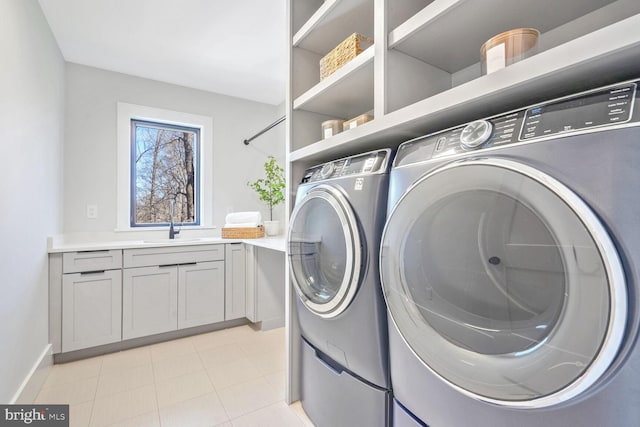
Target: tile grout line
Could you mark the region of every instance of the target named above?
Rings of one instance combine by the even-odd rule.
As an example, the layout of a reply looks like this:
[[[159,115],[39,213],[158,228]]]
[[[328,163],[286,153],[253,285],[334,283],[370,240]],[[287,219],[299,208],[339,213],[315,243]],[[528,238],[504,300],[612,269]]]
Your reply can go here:
[[[112,397],[122,393],[133,392],[149,386],[152,384],[144,384],[136,387],[102,396],[99,398],[112,398]],[[152,370],[153,385],[154,393],[156,396],[156,401],[158,420],[160,425],[159,406],[157,396],[155,380],[155,373],[152,360],[151,359],[149,363]],[[146,412],[141,414],[135,415],[107,425],[107,427],[111,425],[127,421],[146,414]],[[136,365],[138,366],[131,367],[124,369],[136,369],[141,367],[145,365]],[[95,400],[99,397],[95,396],[94,403],[92,407],[92,419],[93,417],[93,411],[95,407]],[[147,347],[149,346],[143,346],[136,349]],[[123,368],[118,368],[119,371]]]
[[[230,418],[226,408],[219,394],[218,389],[215,385],[209,374],[208,370],[205,365],[204,361],[200,355],[200,351],[196,348],[196,353],[204,369],[205,374],[210,382],[213,388],[215,394],[218,399],[227,419],[228,420],[224,422],[231,422],[231,418]],[[219,423],[218,425],[225,424],[223,423]]]
[[[94,413],[95,405],[97,397],[97,392],[99,387],[102,374],[104,359],[102,355],[100,358],[100,367],[98,371],[98,375],[97,379],[96,388],[94,392],[93,400],[91,402],[91,412],[89,418],[89,423],[90,427],[92,425]]]
[[[160,408],[158,396],[158,391],[156,377],[155,367],[153,361],[153,355],[150,347],[149,349],[149,355],[152,372],[153,383],[153,387],[155,396],[156,404],[156,414],[158,421],[158,426],[162,427],[162,419],[160,415]]]
[[[233,425],[233,420],[237,420],[237,419],[263,409],[278,402],[269,404],[263,407],[257,408],[244,414],[238,416],[234,418],[231,418],[219,394],[218,388],[216,387],[211,378],[209,371],[205,365],[205,372],[213,386],[217,396],[228,419],[228,422]],[[247,352],[240,344],[241,340],[235,337],[231,340],[240,350],[244,356],[252,365],[262,375],[258,368],[252,363]],[[220,391],[239,385],[247,383],[253,381],[253,379],[249,379],[223,388]],[[198,355],[204,367],[204,362],[200,356],[200,352],[201,351],[197,350]],[[272,385],[262,376],[257,378],[263,379],[270,386]]]

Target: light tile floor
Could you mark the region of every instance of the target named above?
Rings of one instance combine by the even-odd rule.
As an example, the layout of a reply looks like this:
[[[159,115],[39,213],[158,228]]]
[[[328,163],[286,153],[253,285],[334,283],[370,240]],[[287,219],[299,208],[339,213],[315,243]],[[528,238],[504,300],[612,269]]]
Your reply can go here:
[[[247,325],[175,340],[70,363],[53,366],[35,402],[70,404],[70,426],[118,426],[145,427],[149,426],[212,427],[216,426],[233,427],[304,427],[313,426],[298,402],[289,406],[284,401],[285,337],[283,328],[263,332],[254,330]]]

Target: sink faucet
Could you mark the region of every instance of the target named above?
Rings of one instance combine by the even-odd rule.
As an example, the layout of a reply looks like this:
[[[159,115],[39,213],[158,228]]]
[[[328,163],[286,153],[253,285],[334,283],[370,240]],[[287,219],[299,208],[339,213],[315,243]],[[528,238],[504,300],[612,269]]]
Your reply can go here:
[[[175,203],[175,199],[171,199],[170,202],[170,220],[169,235],[169,239],[175,239],[175,236],[179,234],[181,230],[175,230],[174,225],[174,219]]]

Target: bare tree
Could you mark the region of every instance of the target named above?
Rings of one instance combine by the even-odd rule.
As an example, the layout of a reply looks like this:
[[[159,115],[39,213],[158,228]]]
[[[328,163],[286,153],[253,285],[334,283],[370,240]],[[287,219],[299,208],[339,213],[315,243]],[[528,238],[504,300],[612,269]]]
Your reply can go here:
[[[156,193],[156,178],[158,171],[158,158],[161,146],[162,138],[164,134],[164,131],[160,130],[156,135],[153,153],[152,167],[151,174],[149,196],[149,202],[148,200],[149,208],[150,222],[157,222],[157,212],[155,204]]]
[[[194,163],[192,134],[185,133],[182,136],[184,151],[185,155],[184,158],[184,162],[187,179],[185,190],[187,202],[187,218],[193,220],[194,216]]]

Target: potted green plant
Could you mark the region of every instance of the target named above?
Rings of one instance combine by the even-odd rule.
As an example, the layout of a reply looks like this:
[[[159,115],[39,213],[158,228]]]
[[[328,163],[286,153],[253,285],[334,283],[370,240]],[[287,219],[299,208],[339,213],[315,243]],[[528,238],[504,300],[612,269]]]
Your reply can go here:
[[[274,157],[270,156],[264,164],[265,178],[260,178],[253,182],[247,184],[258,193],[260,200],[268,204],[269,208],[269,221],[264,221],[265,229],[266,234],[271,236],[279,234],[279,221],[273,219],[273,207],[285,201],[284,195],[285,183],[284,169],[277,164]]]

